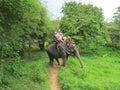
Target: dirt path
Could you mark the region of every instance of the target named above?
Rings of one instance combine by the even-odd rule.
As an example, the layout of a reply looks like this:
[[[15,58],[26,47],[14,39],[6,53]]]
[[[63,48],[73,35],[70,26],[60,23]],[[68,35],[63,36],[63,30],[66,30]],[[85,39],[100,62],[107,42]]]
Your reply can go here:
[[[60,66],[59,67],[56,63],[50,70],[50,78],[51,90],[61,90],[61,88],[58,82],[58,77],[57,79],[58,75],[58,71]]]

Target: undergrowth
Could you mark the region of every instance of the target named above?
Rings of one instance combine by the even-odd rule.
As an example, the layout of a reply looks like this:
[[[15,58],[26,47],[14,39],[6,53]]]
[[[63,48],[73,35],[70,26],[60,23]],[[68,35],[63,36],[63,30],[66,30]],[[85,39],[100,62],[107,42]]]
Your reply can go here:
[[[47,57],[45,52],[39,52],[39,55],[37,56],[32,56],[32,54],[36,54],[34,53],[36,52],[32,53],[31,52],[31,56],[26,58],[27,59],[21,60],[13,60],[5,62],[2,65],[1,63],[0,76],[0,90],[50,90],[49,79],[49,69],[48,60],[47,62],[48,58],[49,57]]]
[[[62,90],[120,90],[120,71],[120,55],[119,57],[120,52],[119,50],[115,50],[108,48],[97,48],[99,49],[95,51],[90,53],[85,53],[81,54],[81,57],[84,63],[85,67],[86,68],[82,69],[80,67],[79,61],[75,58],[70,57],[67,62],[67,66],[65,68],[63,67],[60,68],[58,76],[59,80],[60,85],[61,83]]]
[[[102,48],[97,48],[97,50],[92,50],[84,52],[81,53],[81,57],[84,63],[85,67],[84,69],[81,69],[79,62],[76,58],[70,57],[68,59],[66,68],[61,66],[58,74],[58,78],[60,85],[61,83],[62,90],[120,90],[120,71],[120,59],[119,53],[120,55],[120,50],[117,50],[108,48],[104,48],[100,47]],[[23,60],[11,60],[3,61],[5,60],[0,60],[0,90],[50,90],[49,75],[49,70],[50,68],[48,64],[48,60],[49,60],[47,55],[46,52],[39,52],[38,50],[34,49],[34,51],[27,49],[31,52],[26,54],[27,57]]]

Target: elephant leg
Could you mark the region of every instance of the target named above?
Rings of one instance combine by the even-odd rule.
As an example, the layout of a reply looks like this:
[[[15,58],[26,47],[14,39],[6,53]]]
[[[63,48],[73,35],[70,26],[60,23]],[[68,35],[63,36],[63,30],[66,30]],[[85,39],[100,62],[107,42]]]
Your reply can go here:
[[[49,57],[50,61],[51,62],[49,62],[52,67],[53,65],[53,58],[51,57]]]
[[[49,63],[52,67],[53,65],[53,59],[54,59],[52,55],[51,55],[49,51],[47,51],[47,53],[49,57]]]
[[[53,66],[53,60],[54,59],[50,60],[50,65]]]
[[[66,57],[62,58],[63,60],[63,66],[66,66]]]
[[[58,59],[56,59],[56,60],[58,64],[59,66],[60,64],[60,63]]]

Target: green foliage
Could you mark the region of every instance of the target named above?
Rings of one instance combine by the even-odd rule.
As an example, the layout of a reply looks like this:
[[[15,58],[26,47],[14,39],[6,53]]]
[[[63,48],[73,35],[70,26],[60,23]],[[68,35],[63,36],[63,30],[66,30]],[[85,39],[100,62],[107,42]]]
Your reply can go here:
[[[120,35],[119,24],[118,24],[115,22],[110,22],[108,23],[107,24],[107,28],[109,33],[108,33],[110,40],[106,45],[110,47],[117,48],[115,49],[120,49]]]
[[[2,86],[3,68],[2,69],[3,66],[0,61],[0,86]],[[3,88],[2,87],[0,87],[0,90],[3,90]],[[1,60],[0,60],[1,61]]]
[[[63,11],[62,11],[64,15],[62,18],[60,25],[61,30],[65,33],[66,36],[71,35],[74,39],[79,47],[84,48],[88,47],[92,45],[95,45],[96,43],[100,43],[98,39],[101,37],[102,39],[102,36],[101,36],[103,32],[102,31],[103,27],[104,29],[104,24],[103,20],[104,20],[102,12],[103,11],[99,8],[89,4],[87,5],[83,5],[80,3],[72,2],[68,2],[67,4],[66,2],[63,8]]]
[[[5,57],[9,56],[14,57],[12,56],[17,56],[17,54],[19,50],[20,48],[21,50],[21,40],[19,36],[21,35],[20,22],[22,17],[22,13],[20,5],[21,5],[21,2],[20,1],[16,2],[14,1],[16,0],[1,0],[0,3],[0,17],[1,15],[0,22],[0,35],[1,33],[0,38],[0,57]],[[18,43],[19,41],[19,45]]]
[[[47,64],[48,61],[47,60],[46,55],[43,51],[40,56],[35,59],[36,58],[30,58],[34,60],[15,60],[4,63],[3,67],[2,65],[3,70],[1,71],[0,69],[0,73],[3,72],[2,78],[0,74],[0,88],[2,88],[4,90],[50,90],[49,83],[48,78],[49,80],[49,66]]]
[[[114,18],[113,16],[114,20],[115,21],[108,23],[108,26],[109,34],[111,41],[111,43],[107,43],[109,44],[107,45],[115,48],[120,49],[120,28],[119,30],[120,26],[120,7],[118,7],[116,13],[114,13]]]
[[[118,24],[120,24],[120,6],[118,6],[117,9],[116,13],[114,13],[114,18],[115,20],[114,21]]]
[[[17,0],[19,1],[13,0],[0,0],[0,58],[9,57],[18,57],[21,50],[25,50],[24,49],[26,42],[29,42],[29,44],[33,41],[38,41],[38,39],[42,41],[43,40],[44,42],[47,37],[46,37],[49,33],[49,31],[47,31],[52,29],[51,24],[51,22],[48,16],[47,15],[47,11],[46,9],[39,0]]]
[[[107,48],[99,48],[97,52],[95,54],[93,51],[94,55],[88,54],[83,54],[81,55],[84,62],[85,66],[84,70],[81,69],[79,63],[80,62],[76,60],[78,59],[73,58],[69,58],[67,67],[65,68],[61,67],[58,76],[59,74],[59,81],[61,85],[63,90],[119,90],[120,88],[120,76],[119,78],[120,73],[119,71],[120,67],[119,62],[120,64],[120,59],[119,61],[120,55],[119,57],[120,51],[118,50],[114,50]]]

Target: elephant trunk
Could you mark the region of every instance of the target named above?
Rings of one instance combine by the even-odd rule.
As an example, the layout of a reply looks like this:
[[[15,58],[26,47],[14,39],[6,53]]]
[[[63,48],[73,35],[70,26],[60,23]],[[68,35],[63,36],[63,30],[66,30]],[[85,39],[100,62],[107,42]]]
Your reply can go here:
[[[84,69],[84,65],[82,59],[81,60],[80,55],[78,51],[78,49],[75,54],[79,61],[82,69],[83,67]]]

